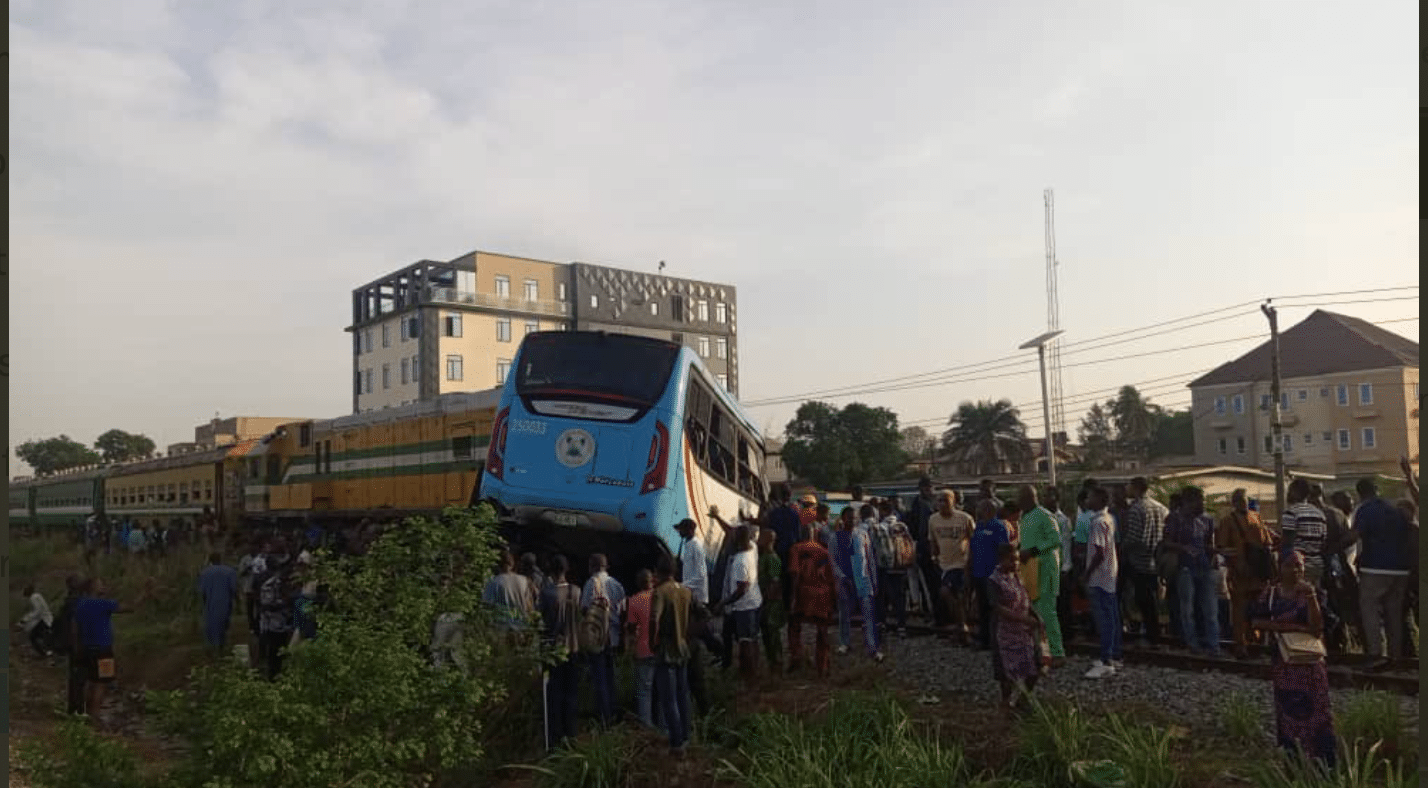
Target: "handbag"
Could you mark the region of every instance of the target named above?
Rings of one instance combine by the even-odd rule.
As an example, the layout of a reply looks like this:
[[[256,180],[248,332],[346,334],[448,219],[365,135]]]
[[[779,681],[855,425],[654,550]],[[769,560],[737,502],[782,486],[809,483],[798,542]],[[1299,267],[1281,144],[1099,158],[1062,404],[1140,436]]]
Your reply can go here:
[[[1280,657],[1287,664],[1315,664],[1324,659],[1327,653],[1324,645],[1321,639],[1305,632],[1273,632]],[[1273,615],[1273,601],[1277,589],[1271,589],[1269,608]]]

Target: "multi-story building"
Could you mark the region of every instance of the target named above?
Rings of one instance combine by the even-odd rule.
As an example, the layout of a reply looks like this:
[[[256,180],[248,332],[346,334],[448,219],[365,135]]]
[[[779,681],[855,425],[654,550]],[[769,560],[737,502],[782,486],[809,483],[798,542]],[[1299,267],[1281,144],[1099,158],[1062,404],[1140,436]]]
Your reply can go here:
[[[733,287],[582,263],[561,263],[476,251],[447,262],[424,260],[353,290],[353,322],[346,330],[353,334],[353,410],[363,412],[431,399],[449,392],[484,390],[503,384],[521,339],[530,332],[557,330],[599,330],[669,338],[694,348],[731,391],[737,392],[736,310]]]
[[[1196,461],[1201,464],[1273,468],[1272,407],[1280,409],[1284,458],[1288,469],[1346,477],[1379,473],[1396,475],[1399,459],[1407,455],[1417,465],[1418,448],[1419,344],[1357,318],[1318,310],[1280,335],[1281,394],[1278,403],[1271,402],[1271,353],[1269,341],[1191,382]]]

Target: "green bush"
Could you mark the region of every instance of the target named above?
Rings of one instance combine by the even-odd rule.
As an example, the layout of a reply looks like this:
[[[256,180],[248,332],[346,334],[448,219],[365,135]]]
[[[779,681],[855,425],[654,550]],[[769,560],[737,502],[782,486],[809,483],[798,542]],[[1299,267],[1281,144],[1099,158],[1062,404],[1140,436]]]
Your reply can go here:
[[[196,669],[189,690],[154,694],[150,700],[164,729],[188,742],[188,756],[175,768],[175,783],[196,788],[314,788],[341,785],[374,788],[441,784],[445,778],[475,771],[486,756],[484,735],[502,723],[493,713],[506,698],[510,679],[533,672],[542,656],[533,645],[507,645],[487,635],[490,618],[479,599],[497,550],[494,513],[486,505],[474,510],[447,509],[440,521],[414,517],[383,535],[365,556],[319,561],[319,580],[328,584],[333,605],[318,613],[319,637],[292,650],[275,682],[264,681],[245,668],[228,662]],[[469,671],[432,668],[426,654],[432,621],[445,612],[463,613]]]
[[[20,751],[20,759],[27,770],[30,782],[36,788],[142,788],[153,785],[152,781],[142,778],[136,756],[124,746],[95,732],[81,718],[67,717],[59,723],[56,743],[48,745],[37,739],[27,739]]]
[[[1230,693],[1221,698],[1218,704],[1218,719],[1221,732],[1233,741],[1247,743],[1266,743],[1267,721],[1252,699],[1242,693]]]
[[[1407,731],[1398,696],[1389,693],[1376,691],[1352,693],[1337,720],[1337,734],[1355,751],[1365,754],[1370,746],[1379,745],[1377,752],[1379,757],[1396,761],[1402,758],[1416,759],[1416,747]]]
[[[1030,715],[1021,722],[1019,732],[1020,748],[1009,773],[1042,786],[1123,785],[1127,788],[1174,788],[1181,784],[1182,778],[1175,763],[1170,731],[1133,720],[1123,715],[1092,716],[1067,703],[1032,700]]]
[[[1379,752],[1379,744],[1372,745],[1361,751],[1348,747],[1341,741],[1340,751],[1343,755],[1341,761],[1333,771],[1319,763],[1299,756],[1272,758],[1250,767],[1247,777],[1256,788],[1418,788],[1418,776],[1414,770],[1386,760]]]

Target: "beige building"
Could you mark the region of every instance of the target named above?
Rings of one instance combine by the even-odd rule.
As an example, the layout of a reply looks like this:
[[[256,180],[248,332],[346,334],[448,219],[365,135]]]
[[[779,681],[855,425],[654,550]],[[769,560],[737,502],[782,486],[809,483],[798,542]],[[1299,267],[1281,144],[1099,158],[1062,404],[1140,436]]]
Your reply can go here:
[[[488,389],[503,385],[522,338],[535,331],[596,330],[639,334],[670,339],[695,349],[723,384],[737,391],[734,287],[580,263],[562,263],[476,251],[447,262],[424,260],[353,291],[353,322],[346,330],[353,334],[353,410],[360,413],[432,399],[447,393]]]
[[[1287,469],[1345,477],[1378,473],[1397,476],[1400,456],[1418,460],[1418,427],[1416,415],[1419,382],[1418,343],[1356,318],[1318,310],[1280,335],[1281,391],[1279,403],[1272,403],[1269,342],[1191,382],[1196,461],[1205,465],[1232,465],[1273,468],[1272,406],[1280,410],[1284,457]]]

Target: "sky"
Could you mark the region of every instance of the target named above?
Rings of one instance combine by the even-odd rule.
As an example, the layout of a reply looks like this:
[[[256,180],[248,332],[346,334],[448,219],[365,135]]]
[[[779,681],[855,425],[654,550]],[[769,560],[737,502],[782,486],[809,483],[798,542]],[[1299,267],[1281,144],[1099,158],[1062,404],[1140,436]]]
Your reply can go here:
[[[10,4],[11,445],[64,433],[87,443],[114,426],[175,444],[216,414],[329,418],[351,410],[351,289],[419,259],[450,259],[475,249],[553,260],[594,262],[732,284],[738,288],[741,397],[768,434],[779,435],[804,395],[1019,355],[1027,363],[914,388],[824,399],[888,406],[906,422],[938,429],[960,401],[1006,397],[1020,406],[1034,436],[1042,432],[1035,356],[1016,347],[1047,328],[1043,189],[1054,188],[1066,420],[1072,429],[1098,390],[1157,380],[1151,401],[1186,404],[1191,376],[1252,348],[1254,339],[1169,353],[1165,349],[1267,333],[1253,306],[1181,323],[1173,333],[1075,354],[1073,343],[1262,298],[1418,285],[1417,7],[1407,3],[1281,2],[785,3],[324,0],[209,3],[17,0]],[[1285,327],[1310,314],[1309,302],[1375,321],[1418,316],[1417,289],[1280,301]],[[1418,321],[1384,325],[1417,340]]]

